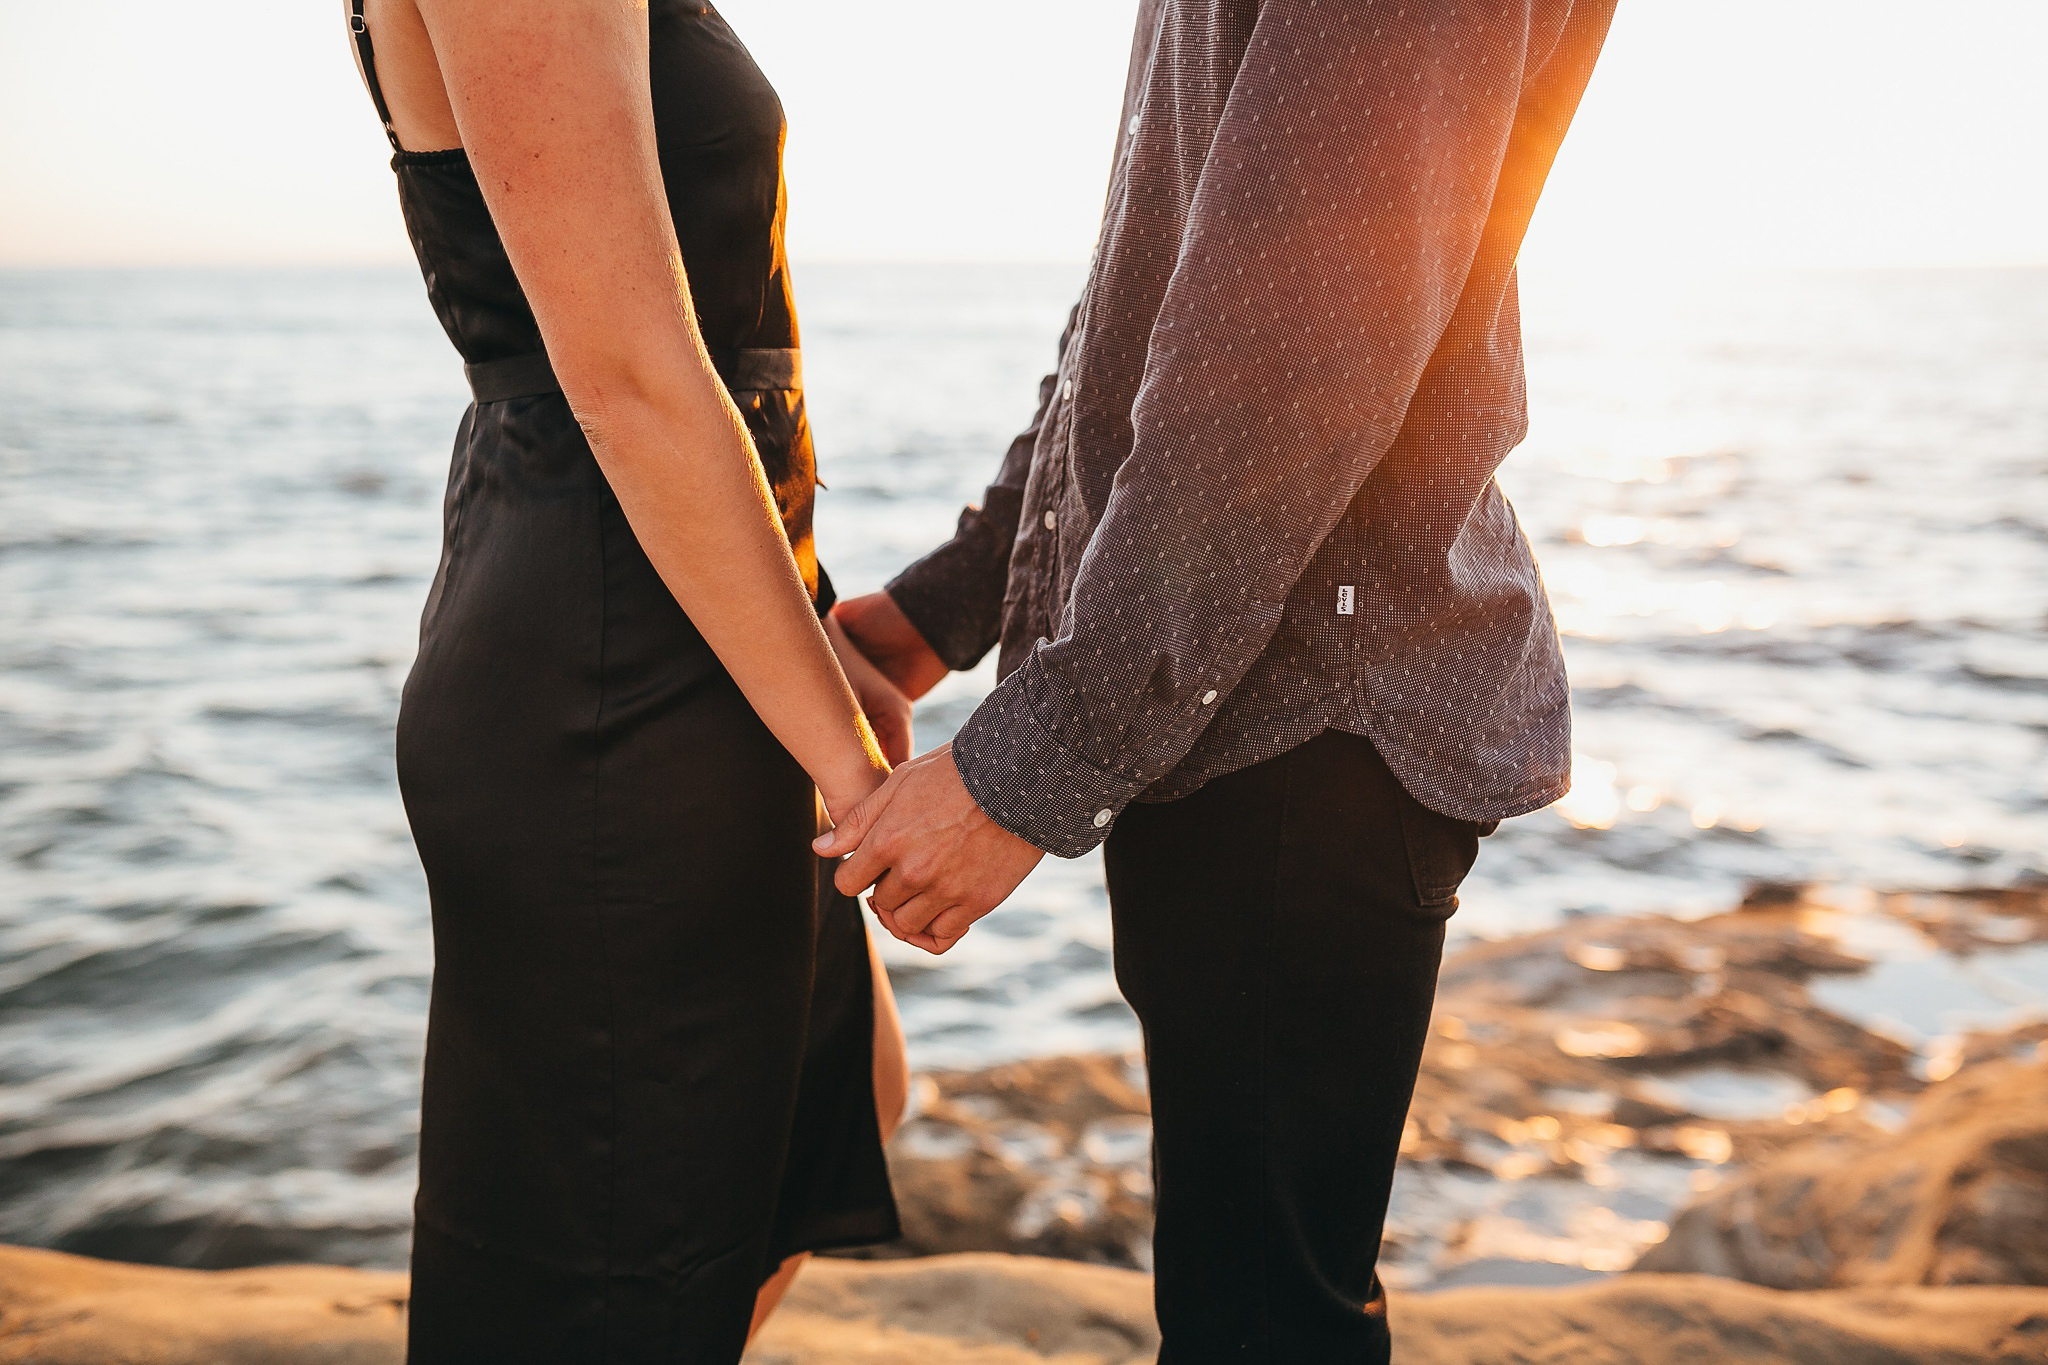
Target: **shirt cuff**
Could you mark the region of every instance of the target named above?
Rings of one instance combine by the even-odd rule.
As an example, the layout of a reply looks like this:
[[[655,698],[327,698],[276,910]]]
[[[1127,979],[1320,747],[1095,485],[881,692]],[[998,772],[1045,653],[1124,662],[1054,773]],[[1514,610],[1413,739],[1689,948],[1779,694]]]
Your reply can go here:
[[[1147,785],[1144,781],[1101,768],[1073,752],[1055,736],[1060,710],[1058,695],[1033,656],[982,702],[953,741],[954,761],[971,796],[991,820],[1045,852],[1068,859],[1081,856],[1105,841],[1122,811]]]

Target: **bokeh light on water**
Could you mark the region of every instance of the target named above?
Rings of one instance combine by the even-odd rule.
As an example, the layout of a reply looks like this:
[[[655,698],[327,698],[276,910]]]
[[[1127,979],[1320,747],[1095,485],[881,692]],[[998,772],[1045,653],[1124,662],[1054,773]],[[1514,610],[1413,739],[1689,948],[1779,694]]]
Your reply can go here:
[[[406,271],[0,275],[0,1235],[146,1259],[393,1258],[407,1221],[418,1043],[430,966],[423,893],[391,777],[390,729],[437,543],[440,486],[463,395],[457,366]],[[1807,878],[1891,887],[2008,884],[2048,873],[2048,271],[1753,276],[1629,287],[1537,278],[1526,291],[1534,429],[1503,475],[1546,566],[1579,692],[1574,794],[1490,840],[1457,929],[1497,936],[1584,911],[1720,909],[1747,880]],[[1027,414],[1079,276],[1067,267],[811,267],[800,271],[812,406],[829,491],[820,502],[820,548],[844,591],[865,591],[945,534]],[[920,1065],[1131,1045],[1136,1030],[1114,991],[1098,860],[1051,864],[945,961],[890,947]],[[946,683],[921,721],[926,744],[950,735],[991,681],[986,671]]]

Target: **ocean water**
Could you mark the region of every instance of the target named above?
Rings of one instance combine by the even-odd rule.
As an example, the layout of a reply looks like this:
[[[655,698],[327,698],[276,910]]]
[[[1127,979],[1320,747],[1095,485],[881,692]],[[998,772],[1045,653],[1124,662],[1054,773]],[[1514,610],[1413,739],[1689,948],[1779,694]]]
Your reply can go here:
[[[214,1265],[295,1257],[387,1263],[403,1256],[423,1011],[432,967],[423,888],[394,788],[390,732],[437,543],[440,484],[465,393],[413,275],[389,272],[0,273],[0,1237],[130,1258]],[[2048,271],[1751,274],[1666,281],[1537,276],[1525,291],[1534,429],[1502,477],[1537,545],[1565,633],[1579,701],[1575,791],[1559,808],[1511,823],[1487,845],[1455,928],[1501,936],[1586,913],[1716,910],[1757,879],[1893,888],[1999,886],[2048,879]],[[812,406],[825,474],[820,549],[844,592],[865,591],[945,535],[1028,413],[1080,274],[1068,267],[814,265],[799,271]],[[1051,862],[946,960],[888,946],[919,1066],[1134,1045],[1136,1027],[1115,993],[1098,861]],[[993,681],[985,669],[945,684],[920,714],[921,742],[944,740]],[[2026,980],[2015,1008],[2048,1008],[2048,982]]]

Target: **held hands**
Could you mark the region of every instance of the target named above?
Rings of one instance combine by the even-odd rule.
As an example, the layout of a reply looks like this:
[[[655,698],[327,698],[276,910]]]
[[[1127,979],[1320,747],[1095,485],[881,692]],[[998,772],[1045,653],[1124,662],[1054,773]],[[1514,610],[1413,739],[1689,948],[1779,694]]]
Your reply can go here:
[[[845,858],[835,877],[839,891],[852,896],[873,887],[869,903],[884,926],[899,939],[938,955],[950,950],[977,920],[1003,902],[1045,855],[1040,850],[990,820],[972,800],[947,745],[899,766],[878,791],[854,807],[815,847],[822,856]]]
[[[821,855],[845,859],[835,877],[840,891],[853,896],[873,888],[868,902],[885,928],[900,939],[938,955],[950,950],[975,922],[1006,899],[1044,855],[1040,850],[994,823],[980,809],[962,782],[949,745],[911,762],[910,702],[927,694],[950,671],[890,596],[880,592],[841,601],[833,610],[826,628],[890,761],[898,766],[887,782],[847,812],[815,846]]]

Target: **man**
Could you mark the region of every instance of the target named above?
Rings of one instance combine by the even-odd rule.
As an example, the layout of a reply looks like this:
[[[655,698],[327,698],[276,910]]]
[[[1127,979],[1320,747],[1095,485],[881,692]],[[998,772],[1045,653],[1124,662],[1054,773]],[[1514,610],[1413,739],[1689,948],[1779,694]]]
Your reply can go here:
[[[1390,1347],[1374,1261],[1450,912],[1485,831],[1562,795],[1570,766],[1568,697],[1553,622],[1530,551],[1492,476],[1526,429],[1513,264],[1540,190],[1611,22],[1615,0],[1150,0],[1144,5],[1105,220],[1090,278],[1033,422],[951,541],[836,617],[867,654],[913,696],[1000,643],[1002,680],[949,746],[908,765],[821,845],[897,936],[943,953],[1047,854],[1074,857],[1105,841],[1119,981],[1144,1026],[1155,1119],[1157,1297],[1165,1363],[1387,1361]]]

